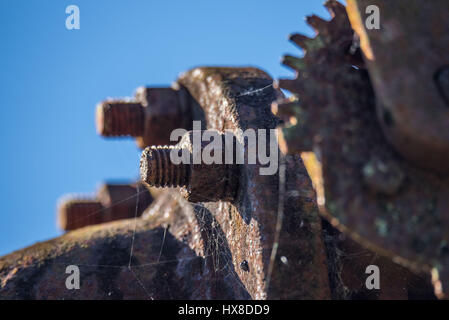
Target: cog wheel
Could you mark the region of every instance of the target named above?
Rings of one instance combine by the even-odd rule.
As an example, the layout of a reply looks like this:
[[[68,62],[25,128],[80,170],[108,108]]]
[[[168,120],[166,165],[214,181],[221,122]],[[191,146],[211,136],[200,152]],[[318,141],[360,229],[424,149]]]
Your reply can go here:
[[[278,87],[290,91],[295,96],[273,105],[273,111],[288,124],[283,129],[283,137],[286,141],[281,144],[281,149],[287,153],[296,153],[300,151],[312,151],[313,139],[314,134],[310,127],[305,124],[310,122],[312,116],[306,109],[310,103],[305,100],[310,95],[311,91],[315,91],[311,100],[313,105],[325,105],[326,94],[321,90],[333,91],[332,74],[347,74],[346,69],[352,66],[359,68],[363,67],[363,61],[358,46],[354,44],[355,33],[351,28],[344,6],[336,1],[329,1],[324,4],[333,18],[329,22],[315,15],[307,16],[306,21],[316,31],[316,38],[311,38],[297,33],[290,35],[289,39],[306,53],[302,58],[285,55],[281,63],[297,72],[295,79],[280,79],[277,83]],[[315,81],[308,82],[309,78],[316,78],[321,83],[317,88]]]
[[[327,21],[314,15],[307,17],[307,23],[317,32],[314,39],[295,33],[289,38],[306,52],[302,57],[285,56],[282,63],[296,71],[296,79],[278,79],[277,86],[293,93],[292,97],[273,104],[272,111],[285,121],[281,130],[280,148],[287,153],[301,153],[316,190],[321,215],[336,227],[367,247],[392,259],[415,271],[432,271],[438,294],[442,296],[449,283],[449,179],[413,166],[402,158],[387,141],[377,119],[375,106],[376,98],[357,43],[357,38],[349,22],[345,7],[336,1],[327,1],[325,5],[333,19]]]

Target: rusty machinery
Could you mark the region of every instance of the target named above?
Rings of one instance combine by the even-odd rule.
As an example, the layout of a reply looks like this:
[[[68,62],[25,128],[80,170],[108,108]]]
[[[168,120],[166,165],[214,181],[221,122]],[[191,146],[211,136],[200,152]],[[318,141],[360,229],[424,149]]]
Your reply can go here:
[[[183,73],[171,88],[140,88],[133,100],[106,101],[97,106],[97,126],[99,133],[108,136],[130,135],[137,138],[139,147],[144,148],[141,160],[141,180],[155,187],[164,187],[140,218],[131,223],[126,220],[74,230],[59,238],[19,251],[0,259],[1,292],[4,296],[48,298],[75,297],[64,289],[62,266],[83,260],[89,289],[76,292],[76,298],[102,298],[267,299],[433,298],[429,270],[433,268],[434,284],[440,296],[444,288],[435,276],[438,272],[444,279],[447,250],[445,223],[447,181],[441,173],[445,158],[435,153],[431,164],[423,163],[422,153],[416,151],[422,141],[432,140],[432,131],[420,141],[414,140],[413,120],[404,125],[400,99],[390,99],[388,88],[381,88],[384,74],[378,62],[367,62],[367,43],[374,56],[387,45],[368,32],[363,35],[358,22],[363,1],[350,1],[348,9],[355,30],[360,33],[361,49],[347,16],[345,7],[335,1],[328,1],[326,5],[333,17],[329,22],[313,15],[306,20],[318,32],[314,40],[295,33],[290,39],[307,51],[302,59],[286,56],[283,63],[298,71],[298,77],[292,80],[282,79],[275,83],[265,72],[255,68],[227,68],[201,67]],[[191,130],[191,120],[201,121],[201,130],[232,131],[239,143],[246,144],[240,133],[247,129],[274,129],[281,126],[279,168],[275,175],[260,175],[261,164],[223,165],[173,165],[167,156],[171,149],[190,149],[192,130],[175,146],[170,146],[169,132],[177,127]],[[365,289],[365,269],[368,264],[377,264],[382,271],[380,291],[370,292]],[[443,152],[446,146],[443,133],[435,144],[426,145],[425,152]],[[439,66],[435,77],[437,92],[445,91],[444,69]],[[22,276],[37,279],[31,287],[23,288]],[[423,106],[418,103],[415,110],[406,116],[419,118]],[[295,94],[286,100],[278,87]],[[382,1],[375,1],[385,12],[389,10]],[[403,148],[403,139],[413,141]],[[377,78],[371,87],[372,72]],[[397,65],[398,73],[407,67]]]
[[[449,48],[448,27],[445,16],[449,9],[448,1],[376,1],[349,0],[347,10],[339,3],[330,0],[326,5],[333,16],[329,22],[315,16],[308,17],[307,21],[316,31],[316,37],[312,39],[298,34],[292,35],[291,40],[306,51],[302,58],[286,56],[283,63],[297,71],[296,79],[280,79],[277,85],[294,93],[294,97],[274,105],[273,110],[288,122],[283,131],[283,149],[289,153],[302,153],[317,192],[321,214],[334,225],[367,247],[371,248],[412,269],[419,270],[431,270],[437,295],[443,297],[449,283],[448,210],[449,180],[447,174],[449,167],[449,111],[447,103],[447,52]],[[380,30],[367,30],[364,22],[365,8],[369,5],[377,5],[380,10],[381,26]]]

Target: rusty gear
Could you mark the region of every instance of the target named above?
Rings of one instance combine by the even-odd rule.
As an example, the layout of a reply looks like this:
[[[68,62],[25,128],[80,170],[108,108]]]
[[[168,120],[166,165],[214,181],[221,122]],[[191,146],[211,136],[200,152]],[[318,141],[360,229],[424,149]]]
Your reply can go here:
[[[363,244],[414,270],[432,270],[434,275],[439,274],[444,290],[449,283],[448,263],[449,259],[449,224],[447,195],[449,191],[449,180],[413,166],[399,156],[386,139],[376,116],[375,97],[367,70],[361,57],[354,32],[349,22],[344,6],[336,1],[328,1],[325,5],[333,17],[329,22],[312,15],[306,21],[318,32],[314,39],[296,34],[291,36],[291,40],[306,51],[302,58],[286,56],[283,63],[297,71],[297,79],[280,79],[276,85],[293,93],[295,97],[276,103],[272,110],[288,122],[282,130],[281,146],[283,150],[289,153],[303,152],[303,158],[318,194],[320,213],[331,223]],[[441,281],[434,277],[435,282]]]

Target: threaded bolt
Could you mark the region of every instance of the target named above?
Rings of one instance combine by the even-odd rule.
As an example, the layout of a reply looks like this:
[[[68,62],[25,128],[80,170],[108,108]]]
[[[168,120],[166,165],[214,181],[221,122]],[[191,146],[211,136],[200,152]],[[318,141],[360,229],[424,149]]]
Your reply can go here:
[[[170,135],[172,131],[178,128],[189,128],[191,124],[190,96],[185,88],[180,88],[175,89],[166,87],[156,88],[139,87],[133,100],[108,100],[98,104],[96,110],[96,125],[98,133],[103,136],[130,136],[135,137],[139,147],[144,148],[150,145],[157,145],[174,144],[170,139]]]
[[[180,164],[178,165],[174,164],[170,159],[170,152],[174,149],[181,151],[181,149],[179,148],[168,146],[152,146],[144,149],[140,162],[140,167],[141,179],[149,185],[157,187],[180,187],[187,186],[189,182],[190,170],[189,165]]]
[[[102,222],[102,218],[99,213],[103,210],[103,205],[99,201],[93,200],[80,200],[72,199],[62,203],[59,208],[58,222],[61,229],[69,231],[73,230],[89,225],[97,224]]]
[[[142,181],[154,187],[181,187],[181,192],[184,197],[191,202],[207,202],[223,200],[226,201],[233,201],[237,194],[239,178],[239,166],[231,164],[224,164],[225,149],[222,150],[223,159],[221,163],[205,164],[206,163],[194,164],[192,162],[193,156],[190,150],[192,150],[193,130],[185,134],[180,142],[175,146],[152,146],[145,149],[142,154],[140,164],[140,172]],[[170,158],[170,152],[184,152],[189,152],[189,163],[174,164]],[[210,143],[202,141],[201,150]],[[224,135],[221,135],[223,139],[224,142]]]
[[[99,134],[103,136],[128,136],[137,137],[143,135],[144,131],[144,108],[140,103],[117,100],[108,100],[110,101],[105,101],[97,105],[96,114],[96,125]]]

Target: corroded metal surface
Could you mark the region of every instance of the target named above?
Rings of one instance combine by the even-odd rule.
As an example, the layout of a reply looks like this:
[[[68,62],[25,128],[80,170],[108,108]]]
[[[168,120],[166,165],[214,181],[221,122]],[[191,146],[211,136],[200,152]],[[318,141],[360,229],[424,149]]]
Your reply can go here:
[[[306,167],[320,170],[308,170],[317,190],[321,214],[333,224],[364,245],[381,253],[413,269],[426,270],[434,269],[434,275],[439,273],[443,283],[443,291],[449,285],[448,268],[449,258],[448,207],[447,196],[449,189],[449,179],[415,167],[399,156],[385,138],[376,116],[375,97],[368,74],[353,42],[354,34],[343,6],[332,0],[326,3],[334,18],[326,23],[311,23],[317,31],[316,38],[310,39],[297,35],[291,38],[307,51],[303,58],[286,57],[286,64],[298,71],[297,79],[287,79],[278,81],[280,86],[296,94],[296,98],[277,105],[280,114],[295,115],[297,125],[291,125],[283,130],[284,146],[289,152],[314,151],[315,156],[306,162]],[[294,142],[296,138],[305,139],[302,143]]]
[[[254,299],[274,298],[300,298],[321,299],[330,298],[324,248],[321,237],[321,225],[317,213],[312,186],[300,158],[296,156],[290,156],[285,159],[286,168],[281,166],[280,170],[286,170],[285,181],[280,180],[279,173],[274,175],[259,175],[260,164],[241,166],[238,193],[235,202],[198,203],[195,208],[199,212],[210,214],[215,219],[226,238],[230,250],[228,255],[222,257],[228,264],[232,264],[245,287]],[[243,140],[241,130],[251,129],[274,129],[279,122],[270,111],[270,104],[281,95],[272,86],[272,79],[265,73],[255,68],[197,68],[182,74],[178,82],[186,88],[202,109],[206,128],[220,130],[230,129],[238,139]],[[274,243],[279,247],[276,256],[272,258]],[[245,260],[249,271],[239,267]],[[284,223],[279,223],[281,217]]]
[[[404,300],[409,299],[413,300],[417,299],[434,300],[436,298],[429,273],[421,273],[415,274],[406,268],[379,254],[361,245],[336,229],[331,226],[326,220],[323,220],[323,227],[324,239],[328,254],[328,263],[332,293],[332,299],[369,300]],[[379,289],[371,290],[367,289],[366,282],[369,276],[366,272],[367,266],[375,266],[379,268]]]
[[[144,216],[135,220],[125,220],[76,230],[56,239],[41,243],[0,258],[0,299],[247,299],[249,295],[237,277],[233,275],[232,265],[227,265],[217,268],[208,238],[202,237],[202,226],[191,205],[176,194],[168,192],[158,198]],[[68,275],[65,268],[71,264],[80,267],[80,290],[68,290],[65,285]]]
[[[377,99],[377,115],[386,137],[403,156],[421,167],[444,173],[449,173],[449,108],[445,88],[446,78],[445,71],[449,65],[449,25],[446,20],[449,9],[449,2],[445,0],[424,1],[420,0],[397,1],[381,0],[349,0],[348,5],[348,12],[351,23],[360,38],[361,47]],[[365,22],[365,10],[370,4],[379,7],[380,29],[367,29]]]
[[[1,296],[7,298],[94,298],[98,299],[117,298],[156,298],[215,299],[222,298],[325,299],[330,297],[326,256],[313,188],[299,156],[281,157],[279,174],[264,176],[259,174],[260,164],[244,165],[239,172],[237,195],[233,201],[192,204],[184,200],[178,191],[163,192],[143,216],[134,220],[128,220],[80,229],[48,242],[13,253],[0,259]],[[195,119],[203,119],[203,126],[220,130],[230,129],[241,138],[241,129],[273,129],[279,122],[270,111],[270,103],[280,95],[272,86],[272,80],[265,72],[252,68],[197,68],[184,74],[179,81],[182,88],[187,88],[194,99]],[[72,264],[80,265],[83,282],[81,291],[70,291],[65,288],[65,267]],[[28,286],[23,284],[24,279],[31,279]]]

